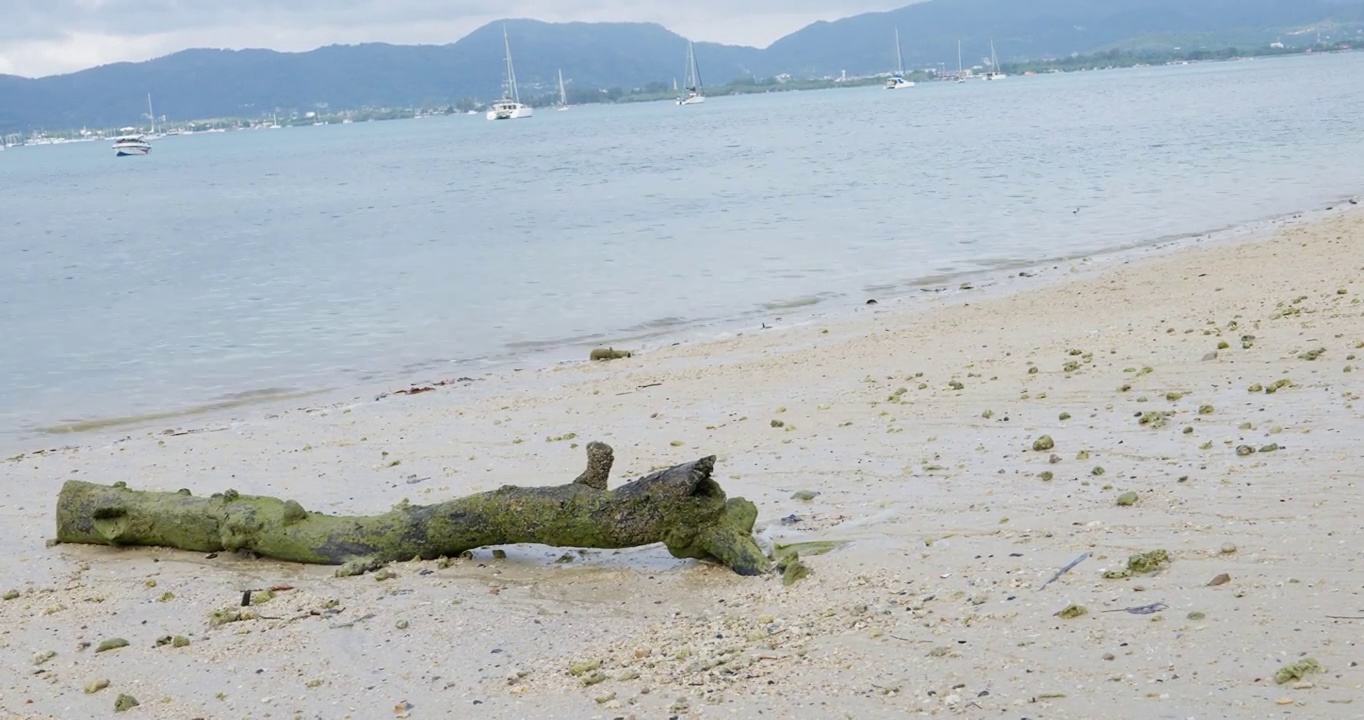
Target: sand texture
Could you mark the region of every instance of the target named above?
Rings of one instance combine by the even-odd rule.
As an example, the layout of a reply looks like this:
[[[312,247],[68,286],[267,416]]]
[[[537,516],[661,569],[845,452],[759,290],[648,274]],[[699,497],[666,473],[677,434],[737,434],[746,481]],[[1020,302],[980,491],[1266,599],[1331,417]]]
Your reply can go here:
[[[646,349],[626,359],[484,375],[424,392],[55,439],[72,445],[0,461],[0,594],[0,718],[111,718],[120,693],[137,699],[127,718],[665,718],[669,717],[960,718],[1339,718],[1364,716],[1361,478],[1364,462],[1364,214],[1352,209],[1278,224],[1263,236],[1123,259],[1066,261],[975,289],[948,288],[851,308],[843,317],[704,343]],[[724,490],[757,502],[759,538],[766,546],[802,543],[811,575],[788,586],[777,576],[741,577],[720,566],[673,559],[659,545],[615,552],[524,546],[476,550],[470,558],[394,564],[386,574],[334,579],[332,569],[167,550],[45,545],[57,491],[66,478],[202,494],[228,489],[295,499],[314,511],[363,514],[516,484],[568,483],[583,467],[583,444],[595,438],[615,447],[614,482],[713,453]],[[281,587],[267,603],[240,608],[243,590]],[[1156,551],[1153,562],[1128,571],[1130,556]],[[128,646],[95,652],[114,637]]]

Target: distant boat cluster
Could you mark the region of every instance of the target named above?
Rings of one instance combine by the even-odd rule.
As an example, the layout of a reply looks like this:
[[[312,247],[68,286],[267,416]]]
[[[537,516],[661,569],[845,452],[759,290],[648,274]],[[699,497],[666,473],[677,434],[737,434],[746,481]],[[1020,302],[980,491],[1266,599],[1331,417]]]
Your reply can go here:
[[[489,121],[532,118],[535,108],[521,101],[508,32],[503,26],[504,46],[503,97],[487,106],[486,116]],[[171,129],[159,134],[151,96],[147,95],[147,117],[150,121],[150,131],[145,133],[134,127],[120,128],[111,148],[118,157],[149,155],[152,149],[151,141],[164,136],[181,134],[180,130]],[[683,85],[679,87],[677,79],[672,82],[677,107],[704,104],[706,97],[694,45],[690,39],[687,43]],[[979,76],[963,66],[961,43],[957,42],[958,66],[956,73],[938,73],[938,77],[960,83],[976,77],[989,81],[1004,79],[1008,76],[1000,71],[993,39],[990,48],[989,70]],[[894,32],[896,65],[883,86],[889,90],[909,89],[917,85],[905,72],[899,29]],[[88,141],[108,137],[100,133],[89,133],[83,130],[80,138],[57,138],[38,136],[25,143],[32,145]],[[558,72],[558,97],[555,109],[561,111],[571,109],[561,68]],[[272,115],[269,124],[252,125],[259,129],[277,129],[282,127],[277,117]],[[225,132],[226,128],[212,128],[201,132]],[[314,125],[327,125],[318,114]],[[6,147],[8,143],[0,138],[0,152]],[[348,118],[341,121],[346,124],[353,121]],[[308,113],[307,118],[314,118],[314,113]]]
[[[961,42],[957,43],[958,68],[955,74],[940,75],[959,84],[973,77],[978,77],[987,81],[1001,80],[1007,78],[1006,74],[999,70],[999,64],[993,40],[990,40],[990,69],[982,75],[975,76],[972,71],[964,68],[962,61]],[[895,45],[897,64],[897,68],[885,83],[885,88],[889,90],[911,88],[915,86],[914,81],[906,80],[898,27],[895,31]]]
[[[493,103],[486,115],[488,120],[502,120],[521,119],[533,117],[533,108],[521,102],[514,67],[508,34],[504,25],[504,42],[505,64],[503,84],[504,90],[503,98]],[[706,100],[692,42],[688,40],[684,87],[687,92],[676,99],[676,104],[680,106],[700,104]],[[559,99],[556,109],[562,111],[570,108],[561,69],[558,74]]]
[[[529,118],[533,116],[533,107],[521,103],[513,64],[509,37],[504,25],[505,68],[503,81],[504,97],[493,104],[486,114],[488,120],[503,120]],[[687,51],[682,90],[674,102],[679,106],[703,104],[706,100],[693,42],[688,40]],[[884,86],[891,90],[912,88],[916,86],[915,82],[907,78],[898,28],[895,28],[896,70],[891,73]],[[991,40],[990,70],[978,77],[988,81],[1005,79],[1007,75],[999,70],[999,64],[993,40]],[[958,41],[958,68],[956,74],[944,76],[959,83],[976,76],[962,64],[961,45]],[[569,108],[561,69],[559,75],[559,101],[556,107],[559,111]],[[679,90],[675,79],[673,90]]]

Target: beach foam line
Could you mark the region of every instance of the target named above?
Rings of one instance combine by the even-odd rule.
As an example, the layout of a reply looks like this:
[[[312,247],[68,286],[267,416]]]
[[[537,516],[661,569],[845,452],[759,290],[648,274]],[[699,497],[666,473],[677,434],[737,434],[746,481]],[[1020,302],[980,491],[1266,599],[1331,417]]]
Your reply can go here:
[[[85,433],[118,428],[138,426],[156,421],[192,417],[219,411],[283,400],[291,400],[313,397],[330,391],[326,389],[303,391],[294,391],[270,389],[233,394],[230,399],[167,410],[140,414],[68,421],[38,428],[38,433],[51,435]]]

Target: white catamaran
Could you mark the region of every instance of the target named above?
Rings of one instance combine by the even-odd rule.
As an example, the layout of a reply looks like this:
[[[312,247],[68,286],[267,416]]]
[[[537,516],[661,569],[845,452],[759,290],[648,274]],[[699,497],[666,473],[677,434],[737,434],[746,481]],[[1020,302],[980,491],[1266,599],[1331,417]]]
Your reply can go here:
[[[565,86],[561,68],[558,72],[559,90],[559,102],[556,109],[559,111],[564,111],[569,109],[569,105],[567,99]]]
[[[678,98],[676,102],[678,106],[699,104],[705,102],[699,70],[695,56],[693,43],[689,40],[688,45],[685,84],[686,94]]]
[[[897,71],[886,81],[885,89],[900,89],[911,88],[915,86],[914,81],[908,81],[904,76],[904,72],[900,40],[898,30],[896,27],[895,32],[896,55],[897,61]]]
[[[505,73],[505,91],[503,99],[494,103],[486,115],[488,120],[502,120],[528,118],[533,116],[533,110],[530,106],[522,104],[519,99],[519,93],[517,85],[507,32],[504,25]]]
[[[999,71],[999,63],[997,57],[993,40],[990,41],[991,51],[991,70],[982,77],[988,81],[1005,79],[1008,76],[1004,73]]]

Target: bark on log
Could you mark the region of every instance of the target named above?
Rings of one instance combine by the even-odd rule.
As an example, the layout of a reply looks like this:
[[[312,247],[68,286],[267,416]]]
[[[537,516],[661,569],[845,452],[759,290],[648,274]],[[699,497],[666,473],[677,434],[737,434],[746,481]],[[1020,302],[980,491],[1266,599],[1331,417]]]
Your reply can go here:
[[[382,515],[350,517],[311,512],[292,500],[242,495],[231,489],[208,497],[195,497],[186,488],[174,493],[130,490],[124,482],[109,486],[76,481],[66,481],[57,499],[57,542],[130,546],[162,546],[201,552],[249,550],[261,556],[293,562],[342,566],[337,575],[359,574],[393,561],[457,556],[464,551],[491,545],[534,543],[563,547],[620,548],[663,543],[674,557],[715,560],[746,576],[768,571],[769,562],[751,537],[757,507],[742,498],[729,499],[712,477],[714,455],[646,475],[613,490],[606,489],[614,454],[609,446],[596,442],[587,445],[588,468],[571,484],[549,487],[510,486],[433,505],[401,505]]]

